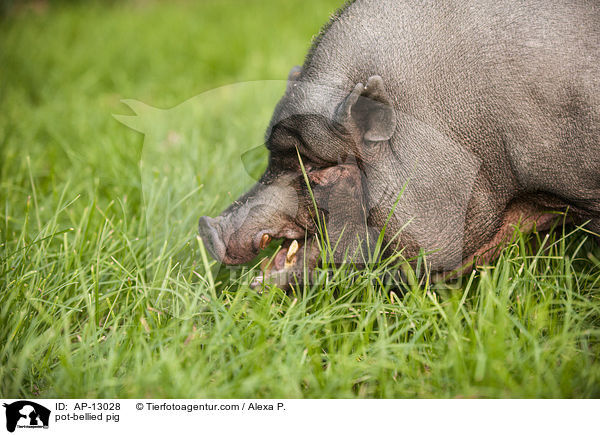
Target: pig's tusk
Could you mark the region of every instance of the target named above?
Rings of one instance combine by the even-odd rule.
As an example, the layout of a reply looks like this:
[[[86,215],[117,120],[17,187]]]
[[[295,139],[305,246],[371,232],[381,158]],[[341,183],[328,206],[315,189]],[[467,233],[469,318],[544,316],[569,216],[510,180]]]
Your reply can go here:
[[[262,237],[260,242],[259,247],[262,251],[263,250],[267,247],[271,240],[271,239],[270,235],[265,233]]]
[[[299,247],[297,240],[293,240],[290,246],[286,255],[286,266],[293,261],[295,257]]]

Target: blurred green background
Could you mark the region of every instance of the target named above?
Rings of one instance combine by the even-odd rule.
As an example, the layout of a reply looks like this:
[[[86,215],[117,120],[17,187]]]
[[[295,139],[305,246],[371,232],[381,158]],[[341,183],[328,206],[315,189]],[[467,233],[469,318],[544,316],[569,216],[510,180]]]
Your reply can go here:
[[[2,169],[7,176],[25,164],[24,146],[32,156],[31,169],[42,189],[51,178],[71,178],[74,187],[92,192],[95,186],[114,195],[123,195],[126,187],[135,188],[137,162],[141,150],[142,136],[123,128],[109,115],[129,112],[119,101],[124,98],[133,98],[163,109],[173,107],[205,91],[232,83],[256,80],[285,80],[291,67],[302,62],[313,36],[340,2],[336,1],[208,1],[142,2],[16,2],[1,22],[0,59],[0,101],[2,113]],[[134,176],[129,183],[123,183],[123,177]]]

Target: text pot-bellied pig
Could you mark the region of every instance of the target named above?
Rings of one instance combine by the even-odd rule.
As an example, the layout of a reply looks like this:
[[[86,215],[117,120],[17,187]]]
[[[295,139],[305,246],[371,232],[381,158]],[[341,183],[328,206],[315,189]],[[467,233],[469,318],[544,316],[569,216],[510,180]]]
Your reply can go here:
[[[251,261],[273,239],[284,239],[281,249],[254,283],[273,282],[283,286],[304,278],[304,266],[312,272],[320,258],[319,225],[326,228],[333,251],[333,262],[364,262],[384,228],[384,256],[401,251],[406,258],[425,251],[431,271],[442,273],[458,269],[478,259],[488,260],[495,248],[510,236],[517,222],[526,228],[547,229],[566,209],[570,220],[600,234],[600,5],[597,0],[484,0],[470,1],[356,0],[338,11],[316,39],[302,67],[292,68],[285,93],[276,108],[265,137],[270,163],[258,183],[216,218],[202,217],[198,230],[211,256],[230,266]]]

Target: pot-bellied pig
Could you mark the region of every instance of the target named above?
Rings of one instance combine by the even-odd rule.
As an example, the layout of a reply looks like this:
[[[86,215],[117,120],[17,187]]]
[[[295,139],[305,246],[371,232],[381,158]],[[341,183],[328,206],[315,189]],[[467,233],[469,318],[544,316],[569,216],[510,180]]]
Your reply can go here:
[[[364,262],[383,228],[385,256],[401,250],[406,257],[425,251],[432,272],[449,272],[470,263],[475,259],[489,259],[494,249],[513,233],[514,224],[547,229],[558,216],[557,211],[569,210],[568,218],[596,233],[600,232],[600,3],[596,0],[483,0],[471,1],[355,0],[337,12],[316,39],[302,67],[292,69],[284,96],[276,107],[265,138],[270,155],[268,167],[259,182],[216,218],[200,218],[200,235],[213,257],[228,265],[241,264],[254,258],[273,239],[285,239],[270,268],[256,282],[270,280],[281,285],[303,277],[304,266],[312,270],[319,260],[318,225],[326,228],[333,249],[333,261]]]

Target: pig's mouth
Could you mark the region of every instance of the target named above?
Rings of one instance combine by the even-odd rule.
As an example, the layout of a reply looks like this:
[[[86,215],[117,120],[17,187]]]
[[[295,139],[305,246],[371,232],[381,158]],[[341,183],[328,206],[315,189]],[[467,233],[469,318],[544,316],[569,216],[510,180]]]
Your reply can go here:
[[[248,233],[241,228],[233,232],[227,230],[228,237],[223,241],[223,217],[213,218],[202,216],[199,222],[199,235],[205,247],[212,257],[224,264],[232,266],[250,262],[261,252],[273,252],[273,246],[267,251],[267,247],[275,240],[282,241],[275,252],[271,255],[262,259],[258,274],[251,283],[251,287],[255,288],[265,285],[276,285],[283,289],[289,289],[292,284],[310,281],[312,277],[312,272],[316,267],[320,257],[319,243],[313,231],[296,223],[288,223],[275,230],[264,230],[254,233],[254,236],[248,237]]]
[[[306,232],[304,238],[292,239],[285,239],[273,256],[263,258],[260,264],[260,270],[257,275],[250,284],[251,289],[257,289],[267,285],[276,285],[283,289],[287,289],[296,284],[300,284],[311,278],[312,272],[317,265],[320,254],[320,250],[315,236]],[[263,234],[259,244],[259,249],[262,250],[266,248],[272,240],[271,236],[267,234]]]

